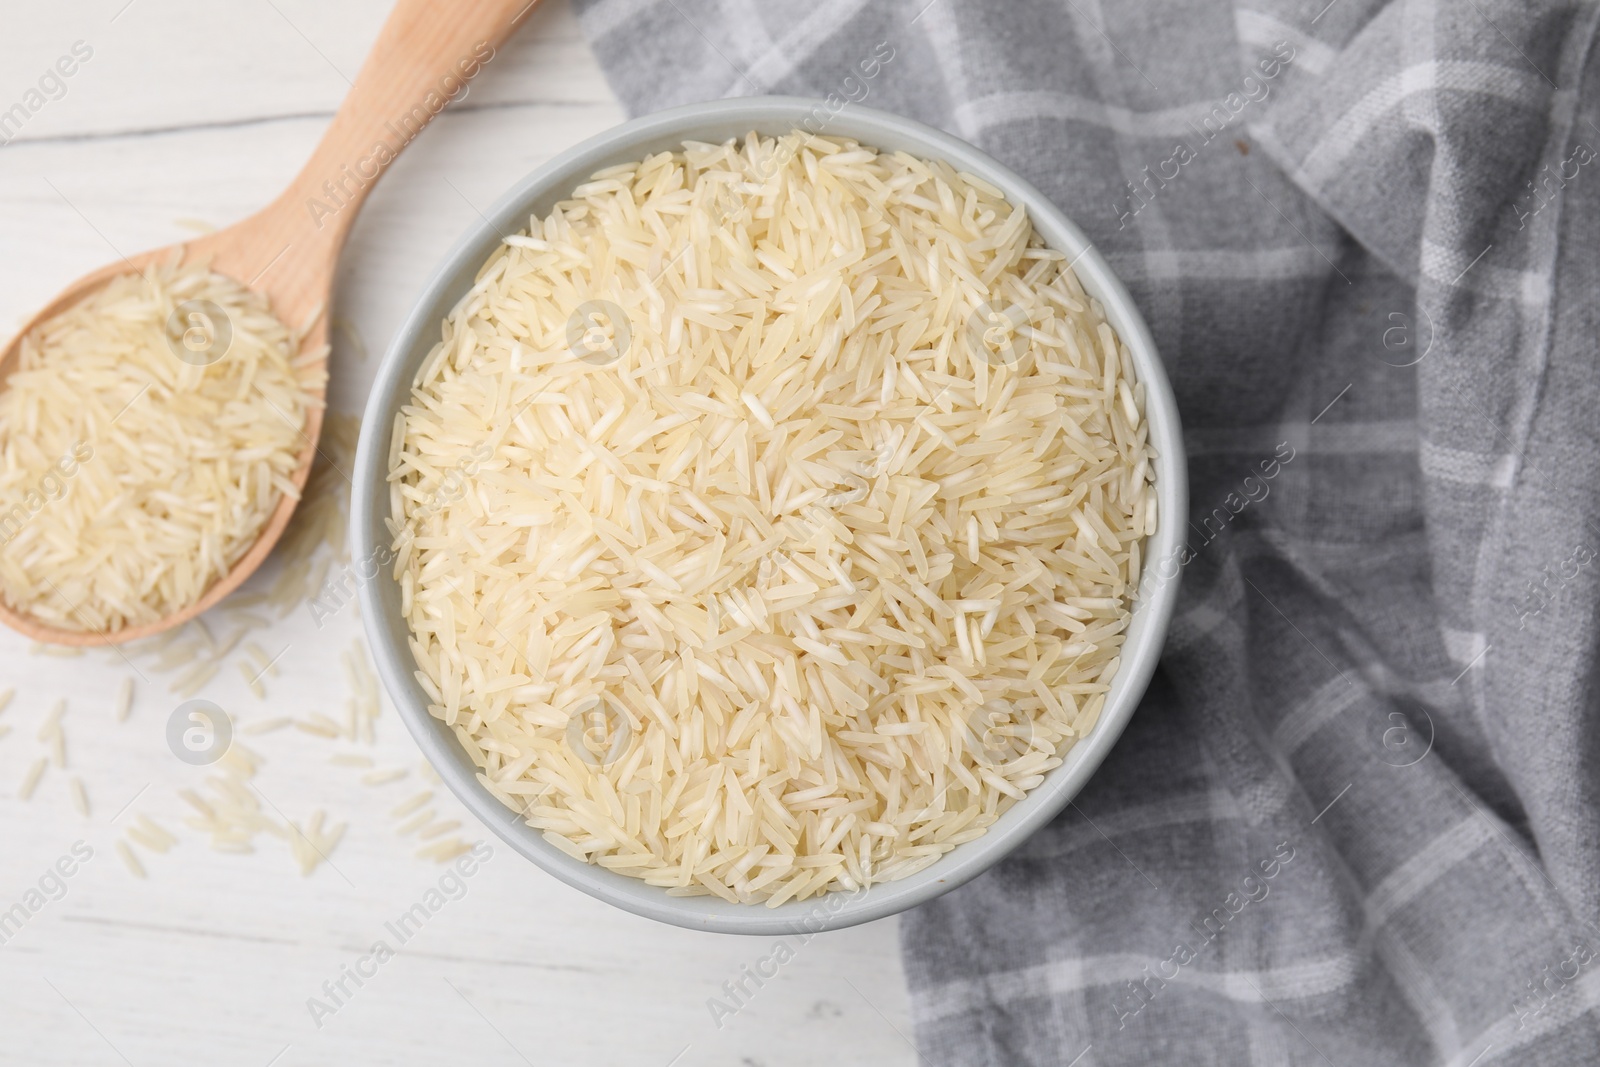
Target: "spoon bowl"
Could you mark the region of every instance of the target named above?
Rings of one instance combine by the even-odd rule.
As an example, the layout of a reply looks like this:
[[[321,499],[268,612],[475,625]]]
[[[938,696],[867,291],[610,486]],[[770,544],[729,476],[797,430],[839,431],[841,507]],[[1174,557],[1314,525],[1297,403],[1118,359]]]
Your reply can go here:
[[[302,331],[301,355],[326,345],[335,266],[348,232],[365,199],[394,158],[443,107],[458,96],[538,0],[478,0],[449,6],[422,0],[399,0],[312,157],[285,191],[264,209],[223,230],[116,261],[81,277],[36,314],[0,352],[0,390],[20,362],[21,343],[27,335],[117,276],[142,272],[175,257],[182,264],[202,263],[267,297],[273,314],[288,328]],[[205,612],[239,587],[262,564],[289,523],[299,500],[284,494],[247,552],[193,604],[161,619],[108,632],[63,629],[12,609],[0,597],[0,622],[39,642],[77,646],[134,641],[171,629]],[[291,480],[297,491],[304,488],[317,452],[327,386],[307,390],[307,415],[301,428],[302,447]]]

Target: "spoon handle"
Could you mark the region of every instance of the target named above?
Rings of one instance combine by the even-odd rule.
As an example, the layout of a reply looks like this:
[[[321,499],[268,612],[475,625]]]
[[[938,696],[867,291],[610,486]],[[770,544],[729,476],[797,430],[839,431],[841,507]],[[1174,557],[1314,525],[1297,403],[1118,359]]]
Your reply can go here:
[[[494,59],[497,48],[536,4],[538,0],[471,0],[443,3],[433,0],[398,0],[332,121],[305,167],[264,215],[271,216],[270,228],[290,242],[276,271],[301,267],[300,274],[325,277],[367,195],[394,159],[447,104],[464,96],[468,81]]]

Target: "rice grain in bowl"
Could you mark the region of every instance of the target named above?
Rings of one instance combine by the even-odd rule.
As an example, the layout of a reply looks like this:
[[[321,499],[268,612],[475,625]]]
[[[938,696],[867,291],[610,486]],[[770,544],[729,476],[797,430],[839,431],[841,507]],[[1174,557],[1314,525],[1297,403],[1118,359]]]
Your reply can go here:
[[[388,440],[376,444],[370,412],[357,477],[386,476],[388,501],[366,518],[357,492],[357,536],[387,538],[395,580],[369,584],[385,675],[408,673],[409,723],[458,790],[512,842],[586,889],[670,921],[723,929],[791,929],[809,897],[845,890],[835,922],[870,919],[970,877],[971,853],[1056,786],[1064,759],[1090,770],[1108,697],[1122,689],[1124,641],[1139,640],[1139,689],[1153,661],[1152,641],[1129,629],[1141,563],[1160,539],[1170,440],[1170,419],[1144,419],[1152,368],[1127,343],[1127,312],[1081,284],[1068,258],[1088,254],[1037,231],[1012,189],[944,151],[878,152],[871,131],[796,132],[799,115],[744,126],[756,133],[633,140],[637,155],[572,173],[543,205],[525,196],[520,233],[497,238],[406,382],[380,382]],[[1132,703],[1124,691],[1108,725],[1119,729]]]

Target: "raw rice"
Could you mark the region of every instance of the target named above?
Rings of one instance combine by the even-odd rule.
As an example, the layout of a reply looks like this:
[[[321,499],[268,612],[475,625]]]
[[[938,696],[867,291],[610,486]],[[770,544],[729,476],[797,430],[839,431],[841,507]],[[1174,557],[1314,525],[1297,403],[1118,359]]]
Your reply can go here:
[[[117,840],[116,847],[119,855],[130,872],[137,878],[145,879],[147,875],[144,867],[128,843],[123,840]]]
[[[228,638],[224,640],[214,653],[216,659],[221,660],[233,650],[250,630],[248,624],[237,628]]]
[[[258,699],[265,699],[266,693],[264,686],[260,683],[258,670],[241,660],[237,665],[241,675],[247,686]]]
[[[285,716],[277,716],[249,723],[242,728],[242,733],[250,735],[257,735],[275,731],[295,723],[292,718]]]
[[[19,798],[23,800],[30,800],[47,766],[47,759],[41,757],[31,765],[18,791]]]
[[[1154,530],[1153,457],[1130,356],[1065,261],[993,187],[941,164],[799,133],[685,148],[607,170],[491,256],[449,317],[396,422],[389,460],[396,578],[429,711],[453,729],[489,790],[567,853],[684,894],[777,904],[907,876],[980,833],[1045,777],[1094,725],[1117,668],[1147,535]]]
[[[311,817],[303,829],[293,822],[289,824],[290,833],[289,840],[291,851],[299,866],[302,876],[309,876],[317,866],[326,860],[345,832],[348,824],[340,824],[325,831],[322,826],[326,814],[319,809]]]
[[[58,699],[42,722],[40,727],[36,734],[36,740],[45,741],[60,733],[61,721],[66,710],[66,699]]]
[[[271,669],[272,660],[261,646],[254,642],[247,642],[243,649],[255,660],[258,670],[265,672]]]
[[[454,837],[421,848],[414,854],[419,858],[432,860],[440,864],[445,863],[472,850],[472,846],[458,837]]]
[[[287,829],[262,809],[258,792],[249,784],[259,766],[261,757],[236,740],[213,766],[219,773],[206,776],[205,785],[211,795],[203,797],[190,790],[180,790],[179,794],[198,814],[185,820],[191,827],[207,832],[212,850],[231,853],[250,853],[254,851],[254,839],[262,831],[280,839],[287,836]]]
[[[307,719],[294,721],[295,727],[303,732],[332,739],[340,738],[340,728],[325,716],[318,713],[312,713]]]
[[[432,822],[435,814],[434,810],[430,808],[418,813],[395,829],[402,836],[407,836]]]
[[[134,824],[128,827],[126,834],[129,839],[153,851],[164,853],[177,843],[176,837],[145,815],[140,814]]]
[[[430,790],[424,790],[398,805],[391,812],[391,817],[400,818],[410,814],[429,802],[435,794]]]
[[[64,630],[107,632],[154,621],[192,605],[245,554],[284,495],[297,496],[292,480],[303,450],[302,430],[313,389],[324,379],[323,350],[300,354],[300,339],[269,312],[266,298],[201,265],[167,263],[117,277],[29,333],[22,341],[19,365],[0,397],[0,594],[12,609]],[[186,337],[219,339],[227,327],[232,343],[207,366],[178,355]],[[189,301],[208,301],[224,311],[197,319]]]
[[[155,670],[166,672],[194,661],[210,646],[202,640],[187,640],[183,643],[166,648],[160,655],[155,664]]]
[[[173,683],[170,690],[185,698],[191,697],[200,691],[219,671],[221,664],[220,660],[198,665],[188,673],[182,676]]]

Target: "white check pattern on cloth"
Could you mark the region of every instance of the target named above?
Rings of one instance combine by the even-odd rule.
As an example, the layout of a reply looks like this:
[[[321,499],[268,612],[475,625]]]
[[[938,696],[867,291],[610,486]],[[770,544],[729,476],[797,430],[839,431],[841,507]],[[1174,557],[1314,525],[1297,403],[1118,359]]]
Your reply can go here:
[[[988,875],[905,916],[902,929],[921,1058],[929,1064],[1575,1065],[1600,1063],[1600,626],[1600,567],[1571,565],[1579,546],[1600,552],[1600,127],[1595,3],[1494,0],[1177,0],[1118,5],[1093,0],[579,0],[580,15],[618,93],[635,114],[697,99],[770,92],[827,97],[880,41],[895,49],[863,100],[969,138],[1037,185],[1082,227],[1127,283],[1151,325],[1179,397],[1191,456],[1191,553],[1163,666],[1121,743],[1077,802]],[[1174,178],[1148,180],[1182,143],[1194,154]],[[1219,513],[1250,477],[1267,494]],[[1294,453],[1263,483],[1260,466],[1280,445]],[[1202,123],[1220,107],[1228,123],[1208,139]]]

